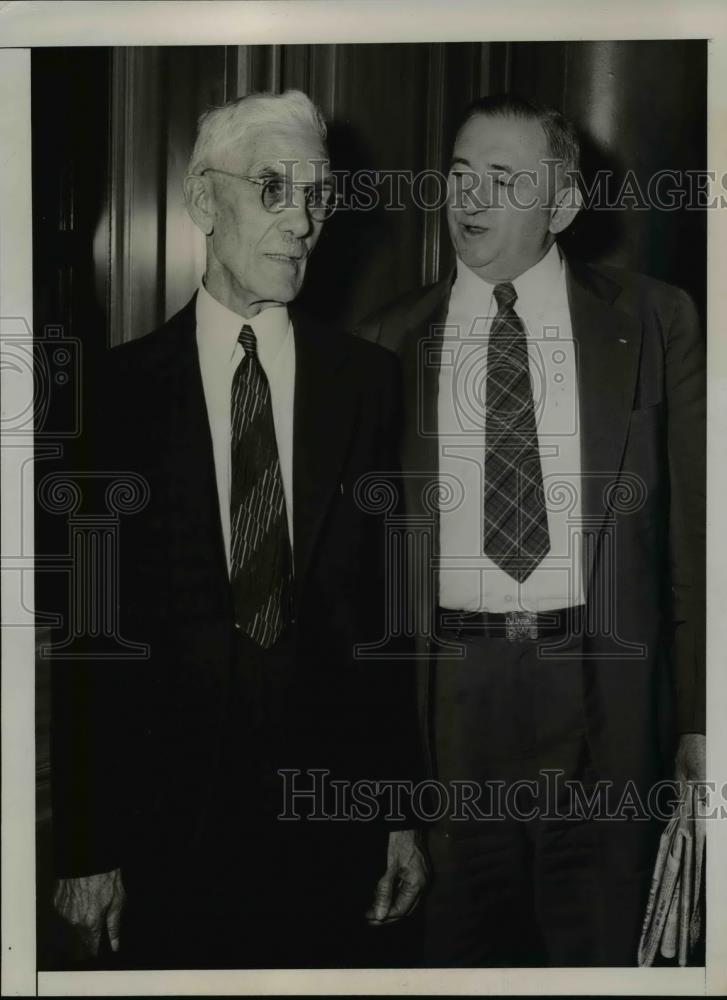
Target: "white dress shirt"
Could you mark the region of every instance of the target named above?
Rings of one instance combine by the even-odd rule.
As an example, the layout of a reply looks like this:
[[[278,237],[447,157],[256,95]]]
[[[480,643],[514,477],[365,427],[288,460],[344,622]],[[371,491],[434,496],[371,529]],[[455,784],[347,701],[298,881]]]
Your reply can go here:
[[[214,298],[201,282],[196,299],[196,339],[208,418],[212,439],[218,498],[228,570],[230,566],[230,499],[231,477],[230,445],[231,427],[231,391],[233,375],[245,353],[237,338],[243,325],[248,324],[256,335],[258,356],[270,386],[272,410],[283,484],[291,548],[293,544],[293,471],[293,411],[295,372],[295,345],[292,327],[285,305],[270,307],[249,320],[230,310]]]
[[[453,502],[444,505],[440,517],[440,605],[454,610],[502,612],[521,610],[543,612],[584,603],[581,542],[580,438],[576,359],[563,263],[556,245],[535,265],[512,281],[517,297],[514,307],[526,330],[551,548],[542,562],[523,583],[519,583],[483,554],[486,360],[490,325],[498,309],[493,293],[495,285],[481,279],[459,260],[447,316],[439,381],[438,416],[440,479],[445,497],[450,492]]]

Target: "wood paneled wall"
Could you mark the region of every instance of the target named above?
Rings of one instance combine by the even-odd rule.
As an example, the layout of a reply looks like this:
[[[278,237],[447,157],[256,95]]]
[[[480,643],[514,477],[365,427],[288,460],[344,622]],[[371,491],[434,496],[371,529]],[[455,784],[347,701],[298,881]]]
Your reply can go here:
[[[704,317],[706,290],[706,213],[697,209],[673,211],[636,205],[640,192],[646,192],[650,178],[665,170],[681,172],[687,187],[686,171],[703,171],[707,168],[706,121],[707,42],[700,40],[661,40],[657,41],[612,41],[521,43],[511,45],[510,84],[513,90],[561,109],[580,129],[583,145],[583,174],[588,183],[600,169],[609,171],[608,197],[615,197],[629,182],[629,171],[634,173],[636,197],[626,209],[584,212],[578,219],[565,245],[581,257],[641,271],[686,288],[693,296]]]
[[[181,307],[192,293],[203,268],[204,246],[184,211],[181,184],[194,137],[196,119],[206,107],[255,90],[303,89],[321,107],[329,122],[329,140],[334,168],[413,172],[445,168],[460,112],[475,95],[510,90],[558,106],[573,118],[585,136],[585,170],[611,169],[615,186],[629,168],[645,181],[657,169],[697,169],[705,167],[706,42],[654,42],[455,43],[118,49],[113,52],[111,75],[111,172],[108,252],[110,343],[142,335]],[[405,289],[437,279],[454,263],[442,213],[419,211],[406,199],[404,211],[340,212],[328,226],[314,255],[303,295],[308,310],[345,328]],[[704,297],[704,214],[651,211],[586,213],[568,237],[567,247],[587,257],[645,271],[687,287],[701,303]]]
[[[441,168],[454,118],[492,72],[485,45],[390,45],[214,47],[206,48],[131,48],[114,50],[111,71],[111,183],[108,245],[100,242],[96,255],[108,253],[110,338],[112,345],[145,333],[181,307],[193,292],[204,265],[204,243],[188,218],[182,199],[182,182],[199,115],[205,108],[256,90],[304,89],[321,108],[329,123],[329,140],[334,168],[416,172],[432,166]],[[418,214],[409,201],[405,211],[342,213],[328,225],[312,261],[304,295],[309,311],[346,327],[386,299],[422,281],[435,280],[448,249],[437,213]]]

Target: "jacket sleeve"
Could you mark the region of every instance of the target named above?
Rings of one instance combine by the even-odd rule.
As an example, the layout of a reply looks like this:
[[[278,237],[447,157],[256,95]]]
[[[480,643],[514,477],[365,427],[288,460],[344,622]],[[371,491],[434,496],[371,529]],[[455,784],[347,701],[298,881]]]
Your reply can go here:
[[[113,552],[99,573],[99,563],[84,559],[80,547],[71,552],[72,570],[61,598],[61,623],[51,636],[51,779],[54,874],[61,878],[102,873],[120,866],[117,779],[120,751],[117,732],[121,707],[117,696],[120,664],[107,658],[110,644],[104,629],[113,618],[101,610],[101,622],[92,619],[116,593],[109,573],[113,571]],[[106,512],[104,491],[115,471],[125,467],[116,453],[113,419],[120,416],[114,402],[109,358],[97,359],[90,364],[83,390],[83,432],[64,465],[64,479],[75,484],[80,500],[79,512],[93,522]]]
[[[667,332],[666,353],[666,380],[670,493],[670,523],[673,636],[673,658],[675,689],[675,719],[678,734],[705,731],[706,585],[706,392],[705,344],[695,307],[687,294],[679,290]]]
[[[385,737],[387,761],[383,777],[397,780],[413,790],[426,774],[417,707],[414,636],[408,633],[405,626],[406,616],[403,612],[403,602],[406,598],[403,588],[404,566],[397,567],[386,561],[382,567],[382,588],[385,574],[389,581],[388,596],[393,605],[389,610],[389,619],[400,624],[400,629],[392,638],[390,647],[395,656],[378,666],[379,702],[382,707],[382,733]],[[382,375],[380,385],[380,409],[378,439],[379,467],[386,472],[395,501],[393,517],[400,520],[404,512],[404,485],[399,456],[403,417],[400,366],[397,357],[389,351],[382,351]],[[400,795],[398,802],[403,818],[386,820],[389,829],[404,829],[421,825],[414,812],[412,794],[407,790]],[[404,553],[401,545],[387,551],[393,559],[393,552]],[[388,804],[387,794],[383,794],[382,805]]]

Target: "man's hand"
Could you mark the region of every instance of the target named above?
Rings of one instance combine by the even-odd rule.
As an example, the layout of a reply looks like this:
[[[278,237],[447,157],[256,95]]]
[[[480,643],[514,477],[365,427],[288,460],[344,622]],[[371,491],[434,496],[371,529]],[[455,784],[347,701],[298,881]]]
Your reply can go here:
[[[695,733],[681,735],[679,742],[675,762],[675,779],[680,782],[699,782],[704,783],[706,779],[706,738],[703,734]]]
[[[429,871],[425,857],[419,846],[417,833],[413,830],[389,832],[386,872],[378,882],[373,904],[366,913],[367,922],[375,926],[393,923],[414,910],[428,881]]]
[[[119,868],[110,872],[73,878],[62,878],[57,881],[52,902],[57,912],[77,933],[86,955],[97,957],[103,929],[107,927],[111,948],[116,953],[120,948],[120,920],[126,897]]]

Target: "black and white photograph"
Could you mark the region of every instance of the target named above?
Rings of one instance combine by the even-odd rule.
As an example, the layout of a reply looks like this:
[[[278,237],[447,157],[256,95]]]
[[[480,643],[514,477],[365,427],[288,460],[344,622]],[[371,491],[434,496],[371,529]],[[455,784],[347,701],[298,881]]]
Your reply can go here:
[[[0,235],[3,404],[3,755],[24,753],[26,781],[3,799],[3,956],[27,942],[32,977],[4,978],[4,995],[92,992],[216,992],[230,973],[233,992],[553,992],[559,969],[569,992],[720,993],[727,985],[718,887],[727,804],[719,743],[725,697],[718,637],[726,586],[720,575],[718,404],[724,406],[727,360],[714,344],[720,231],[727,201],[724,97],[716,117],[714,43],[703,22],[688,32],[667,20],[631,37],[602,17],[590,38],[558,20],[553,36],[488,25],[486,6],[443,38],[386,34],[388,4],[300,3],[138,4],[174,20],[213,6],[229,28],[180,40],[78,33],[78,8],[68,39],[3,49],[3,108],[13,107],[5,66],[21,68],[20,139],[5,149],[27,166],[24,196],[4,185]],[[380,26],[371,38],[343,23],[354,7]],[[340,35],[303,30],[306,9],[321,21],[341,21]],[[301,21],[263,32],[264,7]],[[28,223],[15,260],[10,224]]]

